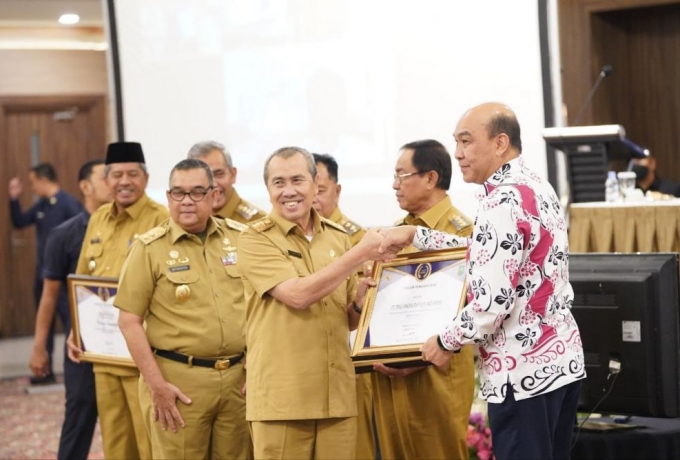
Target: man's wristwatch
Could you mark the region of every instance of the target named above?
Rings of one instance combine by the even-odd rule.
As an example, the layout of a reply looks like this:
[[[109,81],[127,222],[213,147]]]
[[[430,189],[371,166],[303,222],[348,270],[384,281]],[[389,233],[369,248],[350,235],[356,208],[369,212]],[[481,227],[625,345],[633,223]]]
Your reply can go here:
[[[360,308],[353,300],[352,304],[352,308],[357,314],[361,315],[362,313],[362,308]]]

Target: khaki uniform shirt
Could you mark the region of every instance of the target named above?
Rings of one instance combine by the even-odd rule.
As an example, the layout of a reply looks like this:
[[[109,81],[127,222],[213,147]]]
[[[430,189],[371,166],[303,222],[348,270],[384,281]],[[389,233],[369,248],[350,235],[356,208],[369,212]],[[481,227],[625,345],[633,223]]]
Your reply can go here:
[[[248,364],[246,418],[250,421],[320,419],[356,416],[357,412],[354,366],[351,361],[348,346],[349,331],[346,307],[353,299],[356,288],[356,275],[351,275],[330,294],[304,311],[294,310],[270,295],[268,291],[282,282],[293,278],[307,276],[323,268],[350,249],[350,240],[340,226],[320,217],[313,209],[314,237],[309,241],[298,226],[274,213],[253,224],[240,235],[238,257],[244,284],[247,316],[246,339],[248,350]]]
[[[338,205],[335,209],[327,219],[342,226],[346,232],[350,237],[351,242],[352,246],[356,245],[363,237],[366,233],[366,230],[358,224],[352,221],[343,214],[342,214]]]
[[[213,212],[213,215],[226,219],[230,219],[242,223],[250,223],[263,217],[267,214],[266,213],[240,197],[235,189],[232,189],[232,194],[225,204],[220,210]]]
[[[410,213],[401,221],[397,222],[397,225],[417,225],[433,229],[444,231],[462,237],[467,237],[471,236],[473,229],[473,222],[466,216],[456,208],[452,204],[448,195],[438,203],[421,215],[417,217]],[[409,246],[403,252],[413,252],[418,251],[413,246]]]
[[[197,357],[223,357],[241,353],[245,348],[245,308],[242,284],[237,266],[236,245],[240,232],[248,227],[235,221],[209,218],[205,243],[196,235],[188,233],[170,219],[138,238],[131,248],[121,274],[118,292],[113,303],[117,307],[146,319],[146,333],[151,347]]]
[[[144,233],[157,225],[169,216],[166,208],[152,200],[145,193],[137,202],[118,213],[114,203],[105,204],[92,214],[86,232],[76,270],[76,274],[103,277],[119,278],[129,247],[134,241],[135,237]],[[121,366],[100,364],[96,363],[94,372],[108,372],[116,375],[125,376],[137,375],[138,371],[132,368]]]

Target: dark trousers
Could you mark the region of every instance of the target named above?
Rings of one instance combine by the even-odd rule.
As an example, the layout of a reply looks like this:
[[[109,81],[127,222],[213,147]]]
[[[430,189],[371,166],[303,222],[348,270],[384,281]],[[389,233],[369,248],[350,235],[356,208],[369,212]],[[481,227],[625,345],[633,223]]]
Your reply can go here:
[[[58,316],[64,328],[65,333],[67,337],[71,327],[69,307],[67,294],[63,288],[59,291],[59,295],[55,309],[55,316],[51,323],[46,343],[46,349],[48,354],[51,374],[52,368],[54,345],[54,339],[56,319]],[[36,311],[39,307],[43,289],[43,278],[36,277],[34,281],[34,285],[33,289],[36,302]]]
[[[81,362],[80,364],[72,362],[66,355],[64,361],[64,380],[66,397],[65,406],[65,414],[62,428],[57,458],[61,460],[80,459],[86,459],[90,449],[98,415],[97,410],[94,373],[92,364]]]
[[[547,393],[519,401],[515,401],[514,394],[510,390],[504,402],[499,404],[488,403],[489,422],[492,434],[493,450],[497,460],[568,460],[570,456],[570,447],[576,415],[581,381],[577,381]]]

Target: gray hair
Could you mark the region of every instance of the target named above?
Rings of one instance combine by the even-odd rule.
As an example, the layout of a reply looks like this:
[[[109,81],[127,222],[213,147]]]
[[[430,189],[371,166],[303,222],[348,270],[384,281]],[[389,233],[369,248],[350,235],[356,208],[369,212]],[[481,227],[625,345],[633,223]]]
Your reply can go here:
[[[148,176],[148,172],[147,165],[144,163],[137,163],[140,167],[144,174]],[[108,175],[111,169],[112,164],[109,164],[105,165],[104,174],[104,178],[108,177]]]
[[[185,171],[201,169],[204,171],[208,179],[210,188],[214,186],[214,180],[211,168],[204,162],[198,159],[189,158],[180,161],[173,167],[170,173],[169,180],[171,183],[173,175],[177,171]]]
[[[263,174],[265,185],[268,185],[268,166],[271,160],[275,157],[280,157],[284,159],[288,159],[297,154],[301,154],[305,159],[307,163],[309,171],[313,180],[317,177],[317,169],[315,160],[312,154],[305,149],[304,148],[291,146],[292,147],[284,147],[277,150],[268,157],[264,166],[264,174]]]
[[[233,169],[232,157],[223,144],[215,141],[201,141],[192,146],[189,151],[187,157],[191,159],[200,159],[211,153],[213,151],[217,151],[221,152],[225,160],[227,166],[230,171]]]

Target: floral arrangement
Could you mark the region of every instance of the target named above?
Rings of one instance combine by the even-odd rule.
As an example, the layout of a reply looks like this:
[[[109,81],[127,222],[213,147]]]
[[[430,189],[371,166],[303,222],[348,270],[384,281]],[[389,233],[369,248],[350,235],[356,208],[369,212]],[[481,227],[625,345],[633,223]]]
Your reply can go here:
[[[469,454],[471,460],[494,460],[490,427],[487,426],[485,416],[479,412],[474,412],[470,414],[467,432],[467,443]]]

